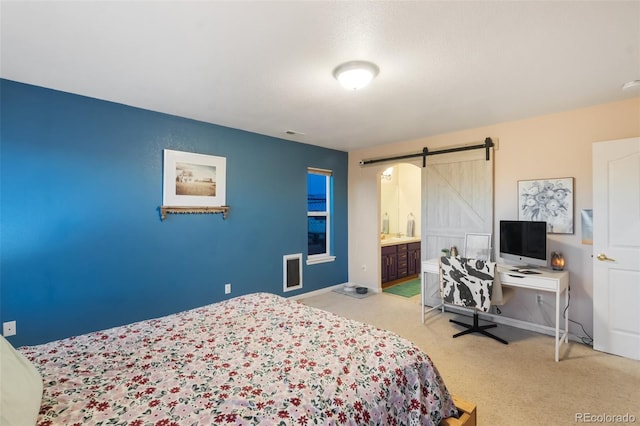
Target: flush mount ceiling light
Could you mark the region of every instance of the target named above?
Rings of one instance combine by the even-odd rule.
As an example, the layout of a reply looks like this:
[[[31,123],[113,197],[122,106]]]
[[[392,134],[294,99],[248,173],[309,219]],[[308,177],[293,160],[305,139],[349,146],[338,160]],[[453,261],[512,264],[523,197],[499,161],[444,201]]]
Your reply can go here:
[[[340,65],[334,69],[333,74],[336,79],[340,82],[342,86],[348,90],[357,90],[362,88],[369,84],[372,79],[379,73],[379,69],[374,63],[363,61],[352,61]]]

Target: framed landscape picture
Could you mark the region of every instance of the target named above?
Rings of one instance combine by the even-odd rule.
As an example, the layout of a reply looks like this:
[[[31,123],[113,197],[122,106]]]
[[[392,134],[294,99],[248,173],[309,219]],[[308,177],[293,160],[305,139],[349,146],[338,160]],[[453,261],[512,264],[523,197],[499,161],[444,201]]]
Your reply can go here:
[[[226,158],[215,156],[164,149],[163,183],[163,206],[217,207],[226,205]]]
[[[573,206],[574,178],[560,178],[529,180],[518,181],[518,215],[520,220],[543,221],[547,222],[547,232],[559,234],[574,234],[573,220],[574,210]]]

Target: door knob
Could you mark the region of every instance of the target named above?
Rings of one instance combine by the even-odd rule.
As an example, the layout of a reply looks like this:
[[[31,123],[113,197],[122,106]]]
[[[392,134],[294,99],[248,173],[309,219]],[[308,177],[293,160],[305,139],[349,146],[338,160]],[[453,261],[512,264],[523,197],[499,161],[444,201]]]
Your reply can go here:
[[[598,260],[603,261],[615,261],[615,259],[609,258],[603,253],[602,253],[597,256],[597,258]]]

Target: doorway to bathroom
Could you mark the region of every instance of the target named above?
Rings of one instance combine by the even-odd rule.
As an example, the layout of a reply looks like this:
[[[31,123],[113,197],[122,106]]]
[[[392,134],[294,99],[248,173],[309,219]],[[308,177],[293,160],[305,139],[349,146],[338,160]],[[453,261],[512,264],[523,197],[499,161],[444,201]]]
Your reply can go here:
[[[380,245],[381,267],[381,286],[383,290],[391,287],[400,285],[419,278],[421,262],[421,191],[422,172],[419,166],[408,163],[397,163],[389,166],[380,173]]]

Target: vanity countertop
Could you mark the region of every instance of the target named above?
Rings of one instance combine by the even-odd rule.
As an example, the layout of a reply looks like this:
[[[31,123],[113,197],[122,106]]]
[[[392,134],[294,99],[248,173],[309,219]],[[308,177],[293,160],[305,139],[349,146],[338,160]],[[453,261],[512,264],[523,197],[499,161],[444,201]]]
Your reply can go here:
[[[420,237],[393,237],[387,236],[383,239],[381,239],[380,245],[382,247],[394,245],[410,243],[419,242],[421,241]]]

